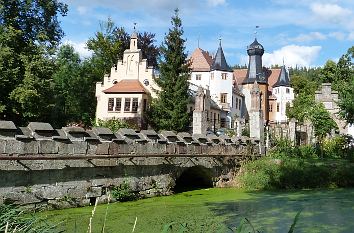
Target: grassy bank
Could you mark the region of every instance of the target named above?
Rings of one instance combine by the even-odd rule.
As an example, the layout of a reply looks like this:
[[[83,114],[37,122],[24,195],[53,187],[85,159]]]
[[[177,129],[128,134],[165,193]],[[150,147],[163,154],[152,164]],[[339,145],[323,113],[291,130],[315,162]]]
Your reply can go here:
[[[287,189],[327,188],[346,187],[354,187],[354,164],[345,159],[330,159],[282,157],[284,158],[263,157],[265,158],[250,162],[244,165],[236,178],[236,183],[242,188],[249,190],[264,190]]]

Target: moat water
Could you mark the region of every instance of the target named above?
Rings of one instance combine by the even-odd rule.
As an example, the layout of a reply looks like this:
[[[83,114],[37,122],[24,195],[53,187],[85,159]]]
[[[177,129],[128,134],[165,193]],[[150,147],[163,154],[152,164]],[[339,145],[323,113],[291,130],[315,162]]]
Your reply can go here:
[[[108,205],[99,205],[94,215],[92,224],[94,232],[102,232],[103,225],[106,232],[132,232],[134,227],[134,232],[155,233],[163,232],[164,227],[171,225],[173,229],[166,232],[236,232],[235,230],[246,217],[255,229],[261,232],[288,232],[297,213],[301,211],[294,232],[354,232],[354,189],[310,190],[279,192],[250,192],[234,189],[224,189],[212,188],[180,193],[172,196],[152,198],[132,202],[120,203],[112,203]],[[60,227],[67,232],[86,232],[93,207],[87,207],[53,211],[48,211],[40,214],[47,217],[54,222],[61,222]],[[242,226],[251,229],[250,223],[246,223]]]

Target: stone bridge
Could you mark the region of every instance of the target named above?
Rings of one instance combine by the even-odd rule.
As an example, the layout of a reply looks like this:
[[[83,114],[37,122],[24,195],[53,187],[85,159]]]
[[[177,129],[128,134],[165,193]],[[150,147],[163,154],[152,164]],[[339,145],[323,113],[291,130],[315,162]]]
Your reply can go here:
[[[106,202],[112,188],[117,187],[126,182],[132,191],[143,197],[147,197],[159,195],[167,195],[189,186],[200,187],[225,186],[238,169],[241,162],[259,156],[259,150],[258,141],[247,138],[230,138],[226,136],[204,135],[191,135],[187,133],[180,133],[176,134],[171,131],[163,131],[158,134],[151,130],[145,130],[138,133],[131,129],[121,129],[116,133],[112,133],[108,128],[95,128],[88,130],[78,127],[64,127],[60,129],[55,129],[48,123],[31,122],[27,127],[16,127],[12,121],[0,121],[0,203],[11,203],[27,205],[32,208],[61,208],[86,205],[94,203],[98,197],[98,202]]]

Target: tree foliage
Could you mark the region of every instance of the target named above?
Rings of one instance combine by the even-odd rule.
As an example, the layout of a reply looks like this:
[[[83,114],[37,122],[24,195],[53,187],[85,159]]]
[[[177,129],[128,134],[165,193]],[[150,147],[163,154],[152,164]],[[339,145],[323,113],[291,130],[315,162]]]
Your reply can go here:
[[[338,62],[337,66],[338,88],[340,100],[338,104],[340,108],[340,115],[349,123],[354,123],[354,65],[353,61],[354,57],[354,46],[349,48],[346,54],[341,57]]]
[[[117,27],[112,19],[108,18],[107,22],[101,22],[100,25],[101,31],[95,33],[95,37],[89,39],[87,43],[87,47],[94,52],[94,55],[98,61],[99,60],[103,70],[102,77],[105,73],[109,73],[113,65],[117,64],[118,60],[122,60],[124,51],[129,48],[130,44],[130,36],[123,27]],[[159,54],[158,48],[154,45],[155,39],[155,34],[147,32],[138,33],[138,48],[142,50],[142,56],[147,59],[149,65],[156,67],[157,65],[157,58]]]
[[[54,68],[54,64],[51,56],[64,34],[58,22],[58,15],[66,15],[67,9],[66,5],[56,0],[40,1],[42,0],[0,0],[0,86],[1,90],[0,95],[0,111],[2,114],[1,118],[11,120],[17,123],[24,123],[30,120],[43,120],[48,119],[49,110],[52,105],[50,94],[50,88],[51,78]]]
[[[185,44],[186,40],[182,38],[183,34],[182,22],[178,14],[178,9],[176,9],[171,21],[172,26],[169,30],[160,49],[162,55],[159,66],[160,73],[160,77],[155,79],[160,89],[157,93],[158,95],[158,99],[154,100],[151,106],[151,111],[149,115],[150,124],[157,130],[168,130],[183,131],[187,130],[190,123],[190,118],[186,108],[189,101],[188,88],[189,87],[188,80],[190,73],[189,64],[187,61],[187,55],[185,52]]]

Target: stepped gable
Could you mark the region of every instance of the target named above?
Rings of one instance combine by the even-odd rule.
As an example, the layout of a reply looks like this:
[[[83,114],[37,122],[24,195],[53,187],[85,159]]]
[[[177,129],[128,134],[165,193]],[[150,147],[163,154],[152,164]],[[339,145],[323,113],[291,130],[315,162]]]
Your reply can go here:
[[[103,92],[107,94],[108,93],[147,93],[147,92],[141,83],[137,80],[132,80],[124,79],[126,80],[121,80],[121,81],[115,84],[111,87],[103,91]]]
[[[212,58],[208,52],[201,49],[202,48],[199,48],[195,49],[190,58],[191,62],[191,66],[192,71],[196,72],[201,71],[210,71],[211,67],[211,66],[213,62]]]

